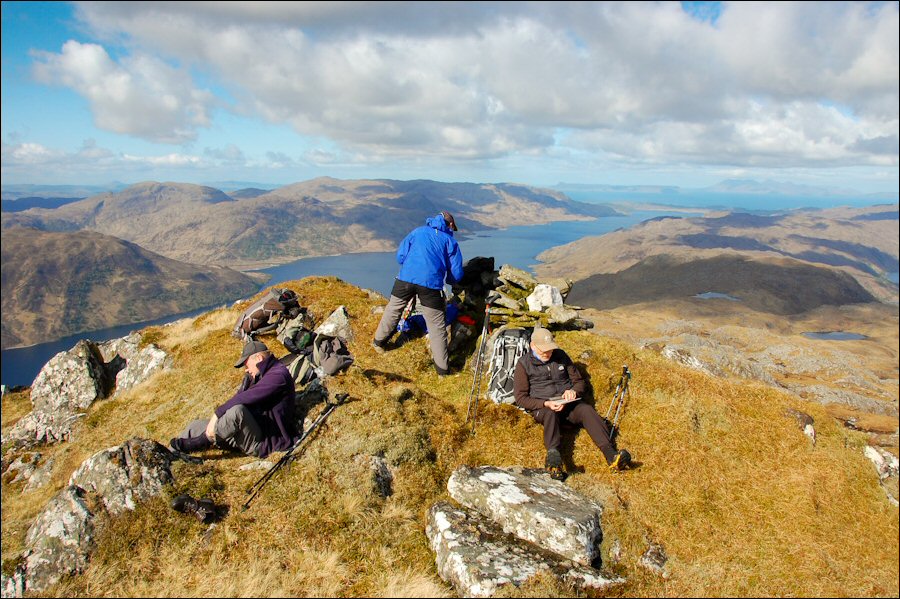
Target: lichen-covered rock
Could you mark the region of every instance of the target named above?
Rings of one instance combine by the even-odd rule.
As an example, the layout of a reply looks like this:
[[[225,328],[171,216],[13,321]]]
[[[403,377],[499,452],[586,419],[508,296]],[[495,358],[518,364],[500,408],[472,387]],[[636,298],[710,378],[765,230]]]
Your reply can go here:
[[[578,318],[578,312],[563,305],[553,305],[548,308],[547,312],[549,316],[549,322],[553,324],[566,325],[574,321]]]
[[[122,366],[115,374],[111,373],[115,378],[115,396],[138,385],[157,372],[171,367],[173,360],[165,351],[152,343],[141,348],[141,336],[137,332],[128,336],[103,343],[98,346],[109,371],[110,365],[114,364],[119,360],[125,360]]]
[[[666,567],[668,557],[663,546],[657,543],[650,543],[649,547],[639,560],[639,564],[650,571],[665,578],[668,578],[668,573]]]
[[[0,574],[0,597],[4,598],[20,598],[24,596],[25,588],[25,573],[23,568],[19,567],[9,577],[4,574]]]
[[[133,510],[138,502],[160,493],[164,485],[172,482],[171,464],[175,457],[169,450],[155,441],[135,438],[127,441],[124,444],[101,451],[82,463],[72,475],[69,482],[99,496],[105,507],[112,514],[118,514],[126,509]]]
[[[503,587],[511,585],[518,586],[539,573],[549,573],[566,582],[582,588],[602,589],[624,581],[618,578],[608,577],[598,570],[580,565],[562,557],[542,550],[538,547],[506,533],[478,513],[455,507],[447,502],[439,502],[429,509],[426,534],[435,553],[438,573],[446,581],[451,584],[461,597],[490,597]]]
[[[154,373],[171,365],[172,359],[161,349],[153,345],[140,348],[140,335],[133,335],[98,345],[88,340],[81,340],[69,351],[57,353],[40,371],[33,384],[31,395],[33,410],[18,421],[2,438],[4,444],[11,443],[19,449],[69,440],[72,431],[72,426],[94,402],[109,395],[113,388],[118,392],[138,385]]]
[[[29,529],[26,536],[26,550],[24,554],[25,571],[24,586],[27,591],[40,592],[59,581],[63,576],[79,573],[85,569],[94,544],[94,517],[85,503],[83,490],[75,486],[68,486],[51,499],[44,511],[39,515]]]
[[[501,281],[529,291],[533,289],[538,283],[536,279],[531,274],[526,271],[504,263],[501,268],[498,275]]]
[[[603,508],[601,504],[578,493],[563,483],[552,479],[544,471],[519,468],[501,468],[490,466],[475,467],[461,466],[451,476],[448,482],[448,489],[452,497],[463,505],[478,511],[500,526],[504,531],[578,563],[590,566],[598,557],[602,535],[600,520]]]
[[[350,318],[345,306],[341,305],[332,312],[333,313],[315,329],[315,333],[331,337],[340,337],[348,341],[353,340],[353,333],[350,322]]]
[[[72,412],[85,409],[99,398],[104,396],[110,387],[101,353],[95,344],[88,340],[81,340],[71,350],[57,354],[47,362],[38,374],[32,385],[31,400],[36,411],[51,413],[61,410]]]

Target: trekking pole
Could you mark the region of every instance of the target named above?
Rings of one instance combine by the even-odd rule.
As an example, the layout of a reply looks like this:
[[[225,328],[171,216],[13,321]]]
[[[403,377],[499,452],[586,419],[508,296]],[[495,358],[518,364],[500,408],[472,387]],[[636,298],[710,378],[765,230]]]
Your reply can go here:
[[[616,427],[623,407],[625,402],[625,396],[628,390],[629,382],[631,378],[631,373],[627,365],[623,365],[622,369],[622,373],[609,407],[605,417],[608,422],[613,409],[613,405],[615,405],[615,411],[609,436],[610,440],[614,438]]]
[[[483,377],[483,372],[484,352],[489,332],[490,305],[499,296],[494,292],[490,292],[486,298],[484,318],[481,339],[478,350],[476,354],[476,360],[472,390],[470,391],[469,402],[466,420],[467,424],[471,415],[472,421],[472,428],[471,435],[475,435],[477,415],[477,409],[478,397],[480,394]]]
[[[321,423],[340,405],[348,398],[348,393],[342,393],[335,396],[335,403],[330,403],[326,400],[326,407],[313,423],[303,434],[285,453],[279,461],[266,472],[263,476],[247,489],[247,493],[251,495],[242,506],[242,511],[247,510],[250,504],[260,491],[279,469],[293,459],[294,453],[300,446]]]

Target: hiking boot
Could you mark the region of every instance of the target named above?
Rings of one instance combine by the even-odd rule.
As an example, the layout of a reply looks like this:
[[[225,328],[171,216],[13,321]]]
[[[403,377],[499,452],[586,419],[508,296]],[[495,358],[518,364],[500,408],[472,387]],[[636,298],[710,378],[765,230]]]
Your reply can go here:
[[[551,449],[546,452],[545,467],[552,479],[562,481],[567,477],[563,467],[563,463],[561,455],[557,449]]]
[[[213,521],[217,514],[216,506],[212,500],[206,499],[197,500],[189,495],[183,494],[174,498],[171,503],[171,507],[178,512],[192,515],[202,523],[209,523]]]
[[[170,446],[176,451],[183,453],[190,453],[205,450],[213,445],[205,435],[200,435],[200,436],[188,438],[174,438],[170,440]]]
[[[388,349],[385,342],[379,342],[373,339],[372,344],[373,349],[379,354],[384,354]]]
[[[630,453],[625,449],[618,451],[613,461],[609,464],[609,468],[612,472],[625,470],[630,467],[632,459]]]
[[[447,376],[451,374],[450,368],[446,369],[441,368],[436,365],[435,364],[435,369],[438,375],[444,377],[442,376]]]

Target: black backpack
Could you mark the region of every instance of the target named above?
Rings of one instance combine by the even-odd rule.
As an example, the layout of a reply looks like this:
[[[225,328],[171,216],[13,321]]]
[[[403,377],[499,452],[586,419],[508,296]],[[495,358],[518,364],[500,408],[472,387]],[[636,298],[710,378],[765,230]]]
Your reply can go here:
[[[489,365],[490,379],[488,385],[488,397],[496,404],[515,404],[513,389],[515,368],[520,358],[529,351],[531,330],[523,328],[513,328],[501,327],[495,332],[493,342]]]

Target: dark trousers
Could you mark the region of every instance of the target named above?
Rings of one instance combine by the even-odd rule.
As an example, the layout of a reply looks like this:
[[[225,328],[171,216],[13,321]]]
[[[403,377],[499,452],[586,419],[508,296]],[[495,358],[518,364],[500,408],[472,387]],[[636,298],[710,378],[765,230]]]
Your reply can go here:
[[[396,331],[397,325],[408,302],[414,297],[418,297],[418,306],[425,319],[429,338],[432,357],[433,361],[439,372],[447,372],[449,368],[449,353],[445,311],[446,303],[441,290],[437,290],[406,282],[396,279],[389,300],[374,336],[374,340],[378,343],[382,343],[388,340]]]
[[[614,461],[616,452],[609,438],[609,432],[604,421],[596,411],[594,407],[582,401],[578,401],[565,407],[561,412],[555,412],[547,408],[541,408],[532,412],[533,419],[544,427],[544,444],[546,449],[559,449],[561,438],[560,429],[562,418],[572,424],[582,426],[586,430],[596,446],[600,449],[608,463]]]

